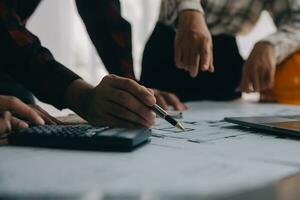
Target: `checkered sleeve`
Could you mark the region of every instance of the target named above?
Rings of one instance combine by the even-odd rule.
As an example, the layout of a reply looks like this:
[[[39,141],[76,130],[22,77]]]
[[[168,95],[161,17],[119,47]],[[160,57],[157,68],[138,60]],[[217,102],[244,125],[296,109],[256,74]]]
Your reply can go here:
[[[201,5],[201,4],[200,0],[177,0],[177,11],[180,12],[184,10],[194,10],[198,11],[202,13],[204,13],[204,11]]]
[[[278,30],[273,34],[267,37],[262,40],[263,42],[267,42],[273,45],[275,53],[277,64],[281,63],[285,59],[300,49],[300,0],[277,0],[272,4],[270,5],[268,9],[276,25]]]
[[[185,10],[193,10],[198,11],[204,14],[204,11],[201,5],[201,0],[162,0],[161,3],[161,7],[160,11],[159,22],[160,22],[167,25],[173,25],[175,24],[178,17],[178,13],[179,13]]]

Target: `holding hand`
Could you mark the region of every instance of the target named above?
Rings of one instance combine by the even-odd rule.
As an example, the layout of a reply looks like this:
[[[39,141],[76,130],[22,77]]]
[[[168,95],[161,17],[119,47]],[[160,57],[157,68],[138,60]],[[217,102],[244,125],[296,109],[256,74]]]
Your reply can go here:
[[[237,90],[238,91],[250,93],[251,92],[260,92],[264,90],[272,88],[274,82],[276,67],[276,62],[273,51],[273,47],[267,43],[261,42],[256,44],[244,66],[243,71],[241,82]]]
[[[151,90],[153,91],[158,105],[162,107],[164,110],[168,110],[169,106],[175,107],[174,108],[174,110],[179,111],[183,111],[187,110],[187,106],[180,101],[178,97],[174,94],[173,93],[165,92],[154,89]]]
[[[154,112],[150,109],[156,102],[154,94],[146,88],[140,85],[136,82],[130,79],[123,78],[113,75],[109,75],[104,77],[100,84],[95,88],[90,88],[85,94],[85,100],[78,111],[85,120],[94,125],[101,126],[125,127],[129,128],[142,127],[150,127],[154,125],[156,116]],[[77,89],[77,86],[73,87]]]
[[[179,16],[179,22],[175,40],[175,58],[176,66],[180,69],[186,70],[190,73],[191,77],[196,77],[200,71],[205,71],[214,72],[213,59],[212,46],[212,42],[211,35],[208,29],[203,15],[196,11],[182,11]]]

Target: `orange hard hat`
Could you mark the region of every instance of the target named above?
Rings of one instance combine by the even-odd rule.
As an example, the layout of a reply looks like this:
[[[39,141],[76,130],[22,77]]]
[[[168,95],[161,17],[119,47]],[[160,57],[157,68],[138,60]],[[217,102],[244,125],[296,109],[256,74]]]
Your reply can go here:
[[[300,51],[287,58],[282,64],[278,66],[276,70],[275,81],[273,88],[269,90],[265,91],[261,93],[261,99],[264,100],[269,100],[287,104],[293,104],[300,105]]]

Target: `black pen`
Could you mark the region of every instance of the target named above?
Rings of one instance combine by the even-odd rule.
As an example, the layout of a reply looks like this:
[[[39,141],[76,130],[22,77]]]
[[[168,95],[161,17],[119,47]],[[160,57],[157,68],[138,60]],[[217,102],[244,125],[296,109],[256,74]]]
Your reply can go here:
[[[177,121],[169,115],[166,111],[156,104],[152,107],[152,110],[159,116],[164,119],[177,128],[183,131],[185,130],[183,126]]]

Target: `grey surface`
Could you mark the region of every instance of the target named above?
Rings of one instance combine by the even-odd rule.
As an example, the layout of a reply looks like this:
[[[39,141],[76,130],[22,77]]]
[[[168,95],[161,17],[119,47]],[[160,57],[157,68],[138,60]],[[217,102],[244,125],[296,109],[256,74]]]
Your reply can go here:
[[[150,144],[131,153],[88,152],[84,151],[58,150],[4,146],[0,146],[0,197],[38,199],[42,197],[47,199],[217,199],[275,199],[275,193],[272,185],[282,178],[300,172],[300,161],[298,157],[300,150],[300,141],[261,134],[238,129],[230,124],[220,122],[224,117],[280,115],[295,115],[300,113],[300,108],[296,107],[267,104],[223,103],[203,102],[201,103],[189,103],[190,110],[183,115],[186,123],[196,121],[196,125],[187,124],[194,131],[183,133],[171,132],[162,130],[168,125],[159,120]]]

